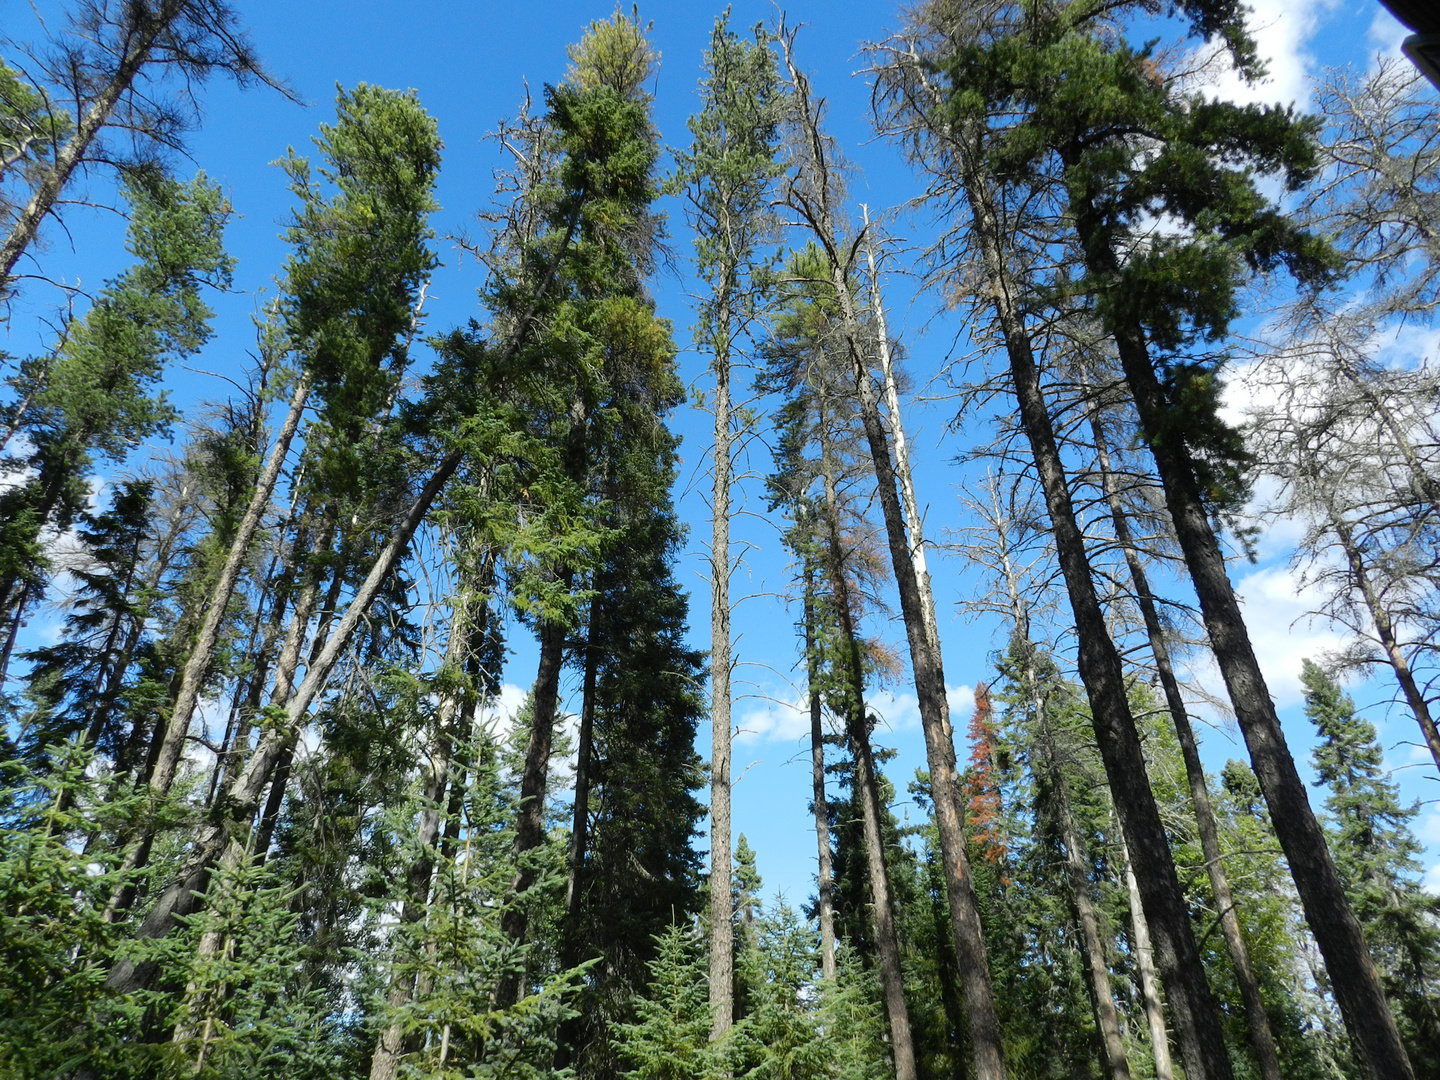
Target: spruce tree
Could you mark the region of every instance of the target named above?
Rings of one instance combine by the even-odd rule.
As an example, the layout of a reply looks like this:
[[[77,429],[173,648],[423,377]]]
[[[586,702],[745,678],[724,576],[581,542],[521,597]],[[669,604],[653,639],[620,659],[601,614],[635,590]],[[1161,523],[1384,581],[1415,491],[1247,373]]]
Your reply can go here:
[[[1357,714],[1353,701],[1319,665],[1305,659],[1301,679],[1305,692],[1305,712],[1322,740],[1311,753],[1318,785],[1327,788],[1325,806],[1330,819],[1327,838],[1351,905],[1366,932],[1409,1054],[1419,1076],[1440,1067],[1440,901],[1419,888],[1417,856],[1422,850],[1409,825],[1419,812],[1419,805],[1402,806],[1397,787],[1383,769],[1383,750],[1374,727]]]

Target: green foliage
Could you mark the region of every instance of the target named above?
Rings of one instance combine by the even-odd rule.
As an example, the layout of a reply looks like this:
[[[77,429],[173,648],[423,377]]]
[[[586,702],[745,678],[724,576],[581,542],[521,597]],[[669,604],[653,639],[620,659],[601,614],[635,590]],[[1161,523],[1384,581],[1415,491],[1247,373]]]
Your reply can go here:
[[[201,297],[203,288],[228,288],[233,261],[223,252],[222,233],[231,210],[219,187],[201,175],[183,183],[153,172],[133,174],[124,189],[132,211],[126,246],[138,262],[104,287],[87,313],[70,323],[52,354],[26,362],[9,381],[18,398],[12,422],[29,443],[25,457],[0,459],[0,472],[29,471],[29,477],[0,494],[0,591],[0,610],[11,611],[42,586],[47,568],[41,538],[46,529],[67,529],[83,511],[89,494],[87,479],[96,458],[118,461],[147,437],[166,429],[175,416],[163,392],[153,392],[168,363],[193,354],[208,340],[210,314]]]
[[[1354,703],[1319,666],[1306,659],[1302,671],[1306,712],[1322,740],[1312,754],[1318,782],[1328,788],[1329,843],[1350,904],[1364,929],[1418,1076],[1440,1066],[1440,900],[1421,891],[1418,879],[1419,865],[1416,857],[1422,850],[1409,825],[1420,808],[1400,805],[1397,787],[1383,771],[1383,752],[1373,726],[1356,714]]]
[[[655,958],[649,963],[650,980],[646,995],[635,1000],[636,1022],[618,1025],[613,1029],[617,1055],[632,1067],[621,1075],[634,1080],[706,1080],[723,1075],[723,1060],[709,1041],[711,1019],[706,982],[707,966],[690,933],[677,923],[656,937]]]
[[[953,87],[948,114],[959,123],[992,123],[986,156],[997,177],[1012,185],[1053,190],[1065,209],[1085,271],[1079,282],[1059,281],[1053,292],[1094,312],[1108,332],[1147,346],[1165,392],[1164,408],[1145,418],[1145,435],[1152,443],[1181,442],[1189,450],[1203,496],[1223,514],[1245,501],[1248,456],[1239,434],[1218,417],[1220,374],[1226,358],[1200,348],[1223,338],[1239,310],[1240,291],[1249,275],[1283,267],[1304,285],[1324,285],[1335,271],[1336,258],[1327,243],[1298,227],[1257,190],[1260,177],[1280,179],[1293,192],[1317,170],[1316,122],[1279,106],[1241,105],[1178,93],[1144,48],[1136,48],[1114,33],[1115,9],[1077,2],[1037,6],[1013,32],[958,49],[947,65]],[[1241,4],[1207,1],[1183,6],[1194,34],[1224,39],[1238,63],[1253,76],[1259,73]],[[1172,219],[1181,227],[1134,241],[1154,218]]]
[[[819,1025],[814,1002],[819,963],[816,936],[812,928],[801,924],[795,911],[782,899],[748,927],[738,964],[740,981],[748,988],[743,1016],[731,1036],[730,1058],[735,1072],[756,1080],[808,1080],[832,1075],[832,1052]],[[744,865],[737,850],[737,870]]]
[[[701,80],[702,108],[686,122],[692,138],[690,148],[675,153],[676,169],[665,186],[688,199],[687,216],[695,233],[697,273],[711,287],[711,294],[697,305],[696,343],[719,362],[727,362],[736,332],[753,316],[770,268],[762,260],[763,247],[777,229],[769,204],[772,182],[782,171],[777,155],[785,97],[768,35],[757,25],[749,44],[728,28],[728,10],[716,20],[704,58],[705,74]]]
[[[418,321],[417,297],[438,262],[428,243],[441,146],[435,120],[420,105],[414,92],[390,91],[361,82],[352,91],[336,90],[336,123],[322,126],[314,142],[324,162],[318,169],[292,151],[281,163],[300,206],[286,236],[294,251],[287,261],[281,305],[285,329],[303,371],[312,378],[322,400],[321,416],[332,437],[325,444],[326,482],[344,492],[378,468],[370,440],[358,441],[365,420],[385,413],[395,386],[408,361],[408,349]]]

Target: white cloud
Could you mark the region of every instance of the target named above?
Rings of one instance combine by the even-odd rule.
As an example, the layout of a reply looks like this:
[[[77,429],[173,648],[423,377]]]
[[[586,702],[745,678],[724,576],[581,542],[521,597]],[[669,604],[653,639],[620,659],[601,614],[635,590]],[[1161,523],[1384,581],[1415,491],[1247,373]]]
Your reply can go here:
[[[867,701],[868,708],[879,719],[881,727],[894,731],[920,727],[920,715],[918,699],[913,692],[890,690],[871,694]]]
[[[744,744],[763,742],[795,742],[808,737],[810,730],[810,717],[808,696],[798,694],[788,700],[772,696],[747,699],[747,703],[734,722],[734,741]]]
[[[1422,888],[1430,894],[1440,896],[1440,864],[1430,867],[1425,874],[1422,881]]]
[[[492,738],[503,740],[509,736],[514,726],[515,718],[526,699],[529,690],[509,683],[502,683],[498,698],[488,705],[482,719]]]
[[[1249,24],[1260,56],[1267,66],[1267,77],[1254,84],[1247,84],[1222,57],[1212,61],[1218,68],[1205,91],[1208,96],[1239,103],[1294,104],[1301,109],[1308,108],[1312,90],[1310,78],[1317,66],[1316,58],[1306,48],[1324,15],[1335,6],[1336,0],[1252,0]],[[1216,58],[1221,49],[1216,45],[1206,46],[1205,60]]]
[[[955,728],[963,730],[964,726],[968,724],[975,706],[974,687],[961,685],[947,688],[947,701],[949,705],[951,723]]]
[[[1286,568],[1264,568],[1245,575],[1235,583],[1244,603],[1244,616],[1257,657],[1271,693],[1280,709],[1297,703],[1304,698],[1299,676],[1304,658],[1318,659],[1322,653],[1342,647],[1346,637],[1343,631],[1329,620],[1309,615],[1321,603],[1321,595],[1312,587],[1302,588],[1293,572]]]
[[[788,699],[776,696],[754,698],[735,718],[735,742],[742,744],[769,742],[797,742],[808,738],[810,729],[809,700],[804,694],[796,694]],[[916,730],[921,725],[918,700],[913,691],[903,689],[872,692],[867,696],[866,705],[879,720],[881,728],[893,731]],[[974,702],[973,689],[967,686],[954,686],[946,689],[952,723],[961,724],[967,721]]]
[[[1440,844],[1440,813],[1432,810],[1420,817],[1415,826],[1415,833],[1419,838],[1429,844]]]
[[[1377,4],[1374,17],[1369,28],[1367,37],[1377,46],[1377,51],[1385,55],[1396,56],[1401,55],[1401,44],[1411,31],[1397,20],[1384,6]]]

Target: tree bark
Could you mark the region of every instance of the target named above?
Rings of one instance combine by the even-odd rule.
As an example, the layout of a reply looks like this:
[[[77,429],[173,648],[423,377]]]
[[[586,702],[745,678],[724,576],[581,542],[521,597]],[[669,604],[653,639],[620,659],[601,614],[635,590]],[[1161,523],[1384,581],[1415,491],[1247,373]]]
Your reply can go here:
[[[558,713],[558,694],[567,630],[565,624],[546,618],[541,624],[539,636],[540,652],[532,698],[531,724],[520,788],[520,801],[513,847],[517,867],[511,886],[511,900],[500,920],[502,931],[515,942],[523,942],[528,926],[528,915],[519,899],[535,881],[535,869],[525,857],[543,842],[543,822],[549,760],[552,752],[554,726]],[[496,1003],[501,1009],[512,1006],[521,998],[521,973],[510,973],[501,979],[496,989]]]
[[[1103,493],[1109,510],[1117,542],[1123,553],[1169,711],[1180,745],[1207,873],[1219,916],[1221,930],[1241,994],[1250,1044],[1263,1080],[1283,1080],[1278,1054],[1255,972],[1241,930],[1220,847],[1218,829],[1195,736],[1173,667],[1155,599],[1121,502],[1100,417],[1092,411],[1089,422],[1095,441]]]
[[[868,879],[872,903],[871,919],[875,940],[879,980],[889,1025],[896,1080],[916,1080],[917,1071],[907,1005],[904,998],[903,979],[893,905],[884,854],[880,807],[870,740],[861,649],[855,624],[840,529],[836,487],[826,436],[827,418],[822,407],[819,423],[824,490],[826,503],[827,564],[842,643],[847,651],[847,732],[854,762],[854,794],[860,803]]]
[[[1132,931],[1136,965],[1140,978],[1142,998],[1150,1037],[1156,1080],[1173,1080],[1173,1071],[1159,985],[1155,970],[1152,945],[1138,884],[1129,857],[1123,855],[1123,841],[1122,852],[1132,920]]]
[[[1145,915],[1156,938],[1156,958],[1170,998],[1181,1054],[1189,1080],[1230,1080],[1232,1073],[1220,1026],[1216,1003],[1209,989],[1160,815],[1148,781],[1143,752],[1129,703],[1122,664],[1101,609],[1037,368],[1005,258],[1005,243],[975,147],[967,147],[964,180],[992,303],[1005,344],[1021,419],[1043,490],[1076,629],[1078,668],[1090,702],[1093,725],[1119,818],[1137,868]]]
[[[308,376],[302,375],[297,381],[286,415],[244,515],[240,521],[218,578],[208,599],[204,618],[186,663],[160,746],[158,758],[149,778],[149,788],[158,796],[165,795],[172,783],[205,678],[211,667],[215,646],[252,540],[271,498],[299,423],[310,384]]]
[[[733,1025],[733,937],[731,829],[731,671],[733,662],[730,620],[730,547],[731,429],[729,333],[729,308],[722,297],[716,314],[715,353],[711,367],[715,376],[712,514],[712,532],[710,556],[711,598],[711,705],[710,884],[709,1000],[712,1012],[711,1041],[720,1040]]]
[[[579,963],[581,897],[583,869],[588,847],[589,799],[593,750],[593,734],[598,663],[597,649],[594,642],[602,612],[598,595],[591,604],[582,678],[582,702],[579,723],[571,839],[565,900],[565,923],[561,954],[561,968],[570,968]]]
[[[811,192],[791,187],[789,204],[805,221],[825,253],[846,339],[845,343],[864,430],[876,476],[876,488],[883,515],[889,552],[898,590],[924,738],[955,947],[977,1080],[1006,1080],[1006,1072],[983,935],[966,852],[962,806],[941,656],[932,615],[927,619],[922,588],[897,489],[897,478],[866,360],[858,314],[848,278],[848,260],[840,251],[830,200],[832,179],[827,147],[809,96],[809,83],[795,65],[786,40],[785,58],[790,78],[803,107],[804,151],[810,158]],[[908,523],[918,537],[918,520]]]
[[[117,64],[114,73],[79,119],[70,137],[55,155],[54,161],[17,217],[0,249],[0,293],[6,292],[19,258],[33,241],[45,216],[49,213],[96,137],[105,125],[118,102],[147,61],[159,35],[175,15],[180,5],[176,0],[166,0],[152,19],[132,28],[133,36]],[[134,5],[133,10],[138,13],[145,11],[141,5]]]
[[[819,683],[819,667],[818,644],[816,640],[813,592],[815,586],[813,566],[807,561],[805,568],[804,622],[810,719],[812,778],[812,803],[817,842],[817,916],[820,930],[822,979],[833,982],[837,973],[835,951],[832,856],[830,844],[828,807],[825,784],[825,764],[821,693]]]
[[[1416,721],[1436,766],[1440,770],[1440,734],[1424,693],[1413,673],[1399,643],[1393,620],[1384,606],[1367,569],[1361,549],[1355,538],[1353,530],[1332,505],[1327,510],[1347,561],[1355,587],[1359,590],[1376,629],[1376,634]]]
[[[1408,1080],[1414,1075],[1359,924],[1353,914],[1287,744],[1246,628],[1216,535],[1205,510],[1188,448],[1178,434],[1157,438],[1166,429],[1167,399],[1151,362],[1143,329],[1136,324],[1111,326],[1124,373],[1161,480],[1169,513],[1199,601],[1205,627],[1310,927],[1323,956],[1348,1031],[1367,1076]],[[1090,271],[1111,278],[1120,270],[1114,254],[1087,233],[1083,207],[1076,222]],[[1165,978],[1175,1000],[1174,987],[1167,971]]]

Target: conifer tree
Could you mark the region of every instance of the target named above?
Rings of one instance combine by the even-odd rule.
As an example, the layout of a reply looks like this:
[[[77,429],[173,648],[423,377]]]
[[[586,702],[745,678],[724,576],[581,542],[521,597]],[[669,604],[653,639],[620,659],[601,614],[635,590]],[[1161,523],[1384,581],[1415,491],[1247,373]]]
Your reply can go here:
[[[884,523],[888,551],[899,598],[927,750],[927,758],[944,865],[955,949],[958,958],[975,1066],[979,1080],[1003,1080],[1006,1075],[983,936],[965,849],[954,745],[939,644],[928,586],[924,581],[923,541],[917,520],[906,520],[902,502],[903,478],[898,473],[867,360],[870,335],[864,331],[855,273],[856,244],[846,241],[841,214],[843,190],[839,174],[838,147],[822,130],[823,100],[814,98],[808,78],[800,72],[794,52],[794,32],[782,29],[779,36],[790,85],[793,168],[784,190],[784,204],[808,230],[820,256],[815,282],[825,288],[836,313],[839,340],[869,452]],[[891,427],[899,427],[900,416],[890,416]]]
[[[118,461],[146,437],[167,428],[176,414],[156,386],[167,365],[198,351],[210,337],[210,312],[202,298],[206,288],[227,288],[233,263],[223,250],[223,231],[231,209],[219,189],[202,174],[186,183],[149,171],[130,180],[124,189],[132,211],[126,246],[137,262],[105,286],[91,308],[68,326],[52,354],[28,361],[10,381],[21,401],[12,412],[11,425],[30,446],[24,458],[3,460],[6,473],[24,470],[31,475],[7,488],[0,500],[0,621],[7,654],[25,610],[42,596],[47,580],[42,538],[49,532],[66,530],[84,509],[85,481],[98,460]]]
[[[677,923],[656,938],[655,956],[648,965],[650,976],[647,993],[636,1001],[637,1021],[617,1026],[615,1037],[616,1053],[631,1067],[621,1075],[634,1080],[705,1080],[723,1075],[723,1058],[711,1041],[712,1019],[705,982],[707,962],[696,948],[691,933]]]
[[[78,173],[96,165],[134,167],[152,163],[167,150],[180,147],[188,115],[193,116],[195,90],[215,72],[227,73],[243,86],[259,82],[289,92],[262,67],[232,8],[221,0],[145,0],[118,4],[104,1],[70,4],[62,31],[41,43],[6,42],[31,61],[30,85],[24,86],[8,67],[6,103],[19,136],[5,161],[4,178],[15,187],[4,195],[6,239],[0,245],[0,294],[10,291],[19,259],[33,247],[43,222],[66,202],[62,197]],[[128,157],[117,146],[106,146],[106,132],[126,132],[139,159]]]
[[[1322,740],[1312,754],[1318,784],[1328,789],[1325,805],[1330,821],[1328,840],[1351,905],[1365,929],[1413,1065],[1420,1076],[1440,1065],[1440,901],[1424,893],[1417,882],[1419,845],[1409,825],[1418,812],[1418,805],[1402,806],[1396,786],[1383,772],[1383,753],[1374,727],[1358,715],[1352,700],[1320,666],[1305,659],[1301,679],[1305,692],[1305,712]]]
[[[692,138],[691,147],[677,154],[677,170],[668,184],[687,198],[687,217],[695,233],[697,271],[711,289],[697,311],[696,341],[709,358],[716,385],[711,405],[714,420],[712,522],[710,546],[712,751],[710,809],[711,869],[710,981],[717,1039],[723,1038],[733,1018],[730,928],[732,913],[715,900],[729,895],[730,812],[731,670],[734,663],[730,629],[731,603],[729,585],[734,570],[729,539],[736,416],[732,407],[731,382],[736,350],[756,314],[757,282],[774,219],[768,204],[779,139],[781,91],[774,56],[765,33],[756,26],[753,43],[745,42],[728,27],[728,11],[716,20],[705,57],[701,109],[687,122]]]

